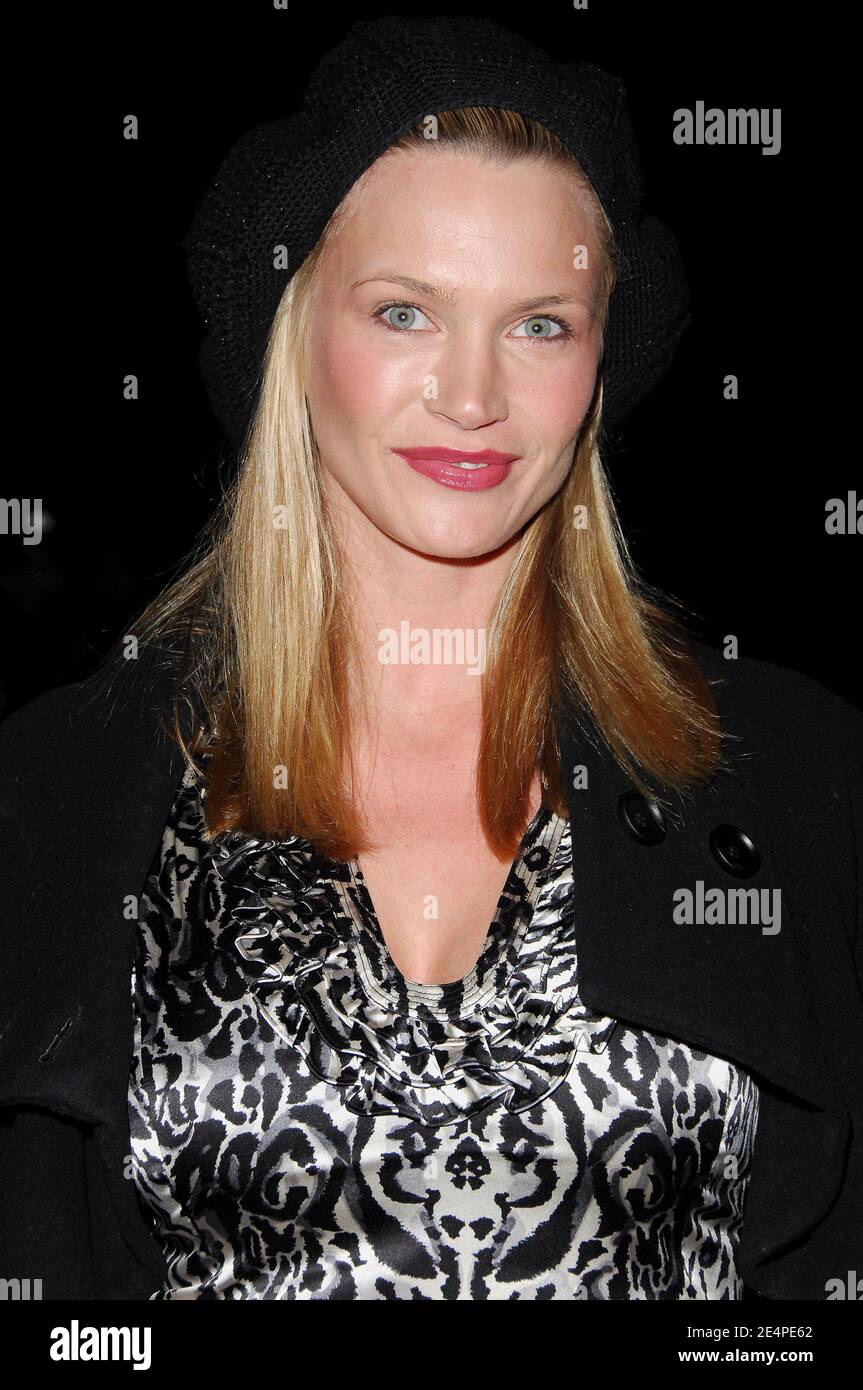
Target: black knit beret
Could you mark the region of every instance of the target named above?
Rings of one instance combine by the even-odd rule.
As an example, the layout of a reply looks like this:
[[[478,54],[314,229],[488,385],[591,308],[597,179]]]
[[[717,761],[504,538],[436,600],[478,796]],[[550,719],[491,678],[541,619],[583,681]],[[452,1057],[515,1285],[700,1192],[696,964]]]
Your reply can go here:
[[[677,242],[660,220],[642,210],[643,183],[623,82],[590,62],[557,63],[532,42],[481,16],[393,17],[355,22],[341,42],[323,56],[309,78],[300,110],[246,132],[230,149],[206,191],[183,241],[192,291],[206,329],[199,356],[202,376],[217,418],[234,448],[240,447],[255,410],[268,333],[285,286],[318,241],[330,217],[354,182],[396,139],[429,114],[466,105],[493,105],[535,118],[559,136],[580,162],[614,230],[621,266],[610,304],[603,363],[605,428],[614,433],[665,370],[689,321],[689,297]],[[276,246],[287,247],[288,267],[274,267]]]

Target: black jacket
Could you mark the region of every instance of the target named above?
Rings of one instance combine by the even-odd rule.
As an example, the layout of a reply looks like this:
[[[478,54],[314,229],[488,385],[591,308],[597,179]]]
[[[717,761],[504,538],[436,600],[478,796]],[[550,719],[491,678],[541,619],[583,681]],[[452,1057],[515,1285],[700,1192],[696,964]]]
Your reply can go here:
[[[728,1058],[752,1071],[762,1098],[740,1248],[746,1289],[771,1298],[825,1299],[827,1282],[863,1268],[863,936],[860,924],[863,859],[863,713],[802,674],[755,659],[731,660],[697,642],[697,657],[713,681],[735,766],[689,797],[678,799],[656,836],[637,802],[620,811],[631,785],[601,740],[595,744],[572,718],[560,727],[566,787],[573,788],[573,765],[587,767],[587,787],[569,792],[581,994],[590,1007]],[[120,693],[96,694],[88,683],[49,690],[0,725],[0,811],[3,839],[0,910],[3,979],[0,1004],[0,1277],[42,1279],[44,1298],[145,1298],[160,1285],[162,1253],[130,1179],[127,1088],[132,1049],[131,976],[137,902],[183,769],[179,751],[157,725],[168,706],[169,676],[159,663],[143,655]],[[755,923],[712,925],[674,921],[675,892],[751,887],[782,892],[779,932]],[[761,857],[758,870],[745,878],[729,872],[727,856],[741,847],[743,830]]]

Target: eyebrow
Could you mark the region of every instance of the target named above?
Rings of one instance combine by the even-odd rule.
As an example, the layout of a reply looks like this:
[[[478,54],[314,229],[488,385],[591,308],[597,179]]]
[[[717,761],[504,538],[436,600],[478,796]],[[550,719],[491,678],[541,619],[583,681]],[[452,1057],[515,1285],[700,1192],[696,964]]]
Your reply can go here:
[[[354,282],[349,288],[353,290],[365,284],[381,281],[398,284],[417,294],[445,305],[454,306],[457,302],[457,297],[452,290],[410,277],[383,272],[378,275]],[[518,301],[510,305],[507,312],[513,314],[525,314],[542,307],[553,307],[577,304],[588,309],[591,313],[595,313],[595,303],[591,298],[570,292],[563,294],[551,294]]]

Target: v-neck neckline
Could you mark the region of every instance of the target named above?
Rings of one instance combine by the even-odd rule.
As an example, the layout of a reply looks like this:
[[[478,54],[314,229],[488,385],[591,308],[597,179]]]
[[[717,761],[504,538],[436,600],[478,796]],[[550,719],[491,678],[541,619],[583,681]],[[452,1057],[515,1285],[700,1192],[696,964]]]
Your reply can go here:
[[[522,836],[517,857],[513,860],[477,961],[469,972],[459,980],[436,984],[412,981],[402,974],[389,952],[358,858],[347,861],[347,877],[339,885],[357,950],[357,962],[363,988],[370,999],[388,1012],[432,1014],[444,1018],[474,1013],[503,990],[520,953],[523,938],[533,918],[541,884],[541,868],[551,865],[567,822],[543,802]],[[535,850],[544,850],[531,863]]]

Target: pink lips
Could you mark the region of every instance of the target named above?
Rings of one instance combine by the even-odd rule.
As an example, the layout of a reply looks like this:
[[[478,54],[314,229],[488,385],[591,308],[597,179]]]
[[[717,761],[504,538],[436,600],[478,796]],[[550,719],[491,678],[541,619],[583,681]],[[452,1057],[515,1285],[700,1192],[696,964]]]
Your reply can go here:
[[[432,446],[391,450],[405,459],[409,466],[443,486],[464,491],[484,490],[499,485],[509,474],[512,464],[519,456],[492,450],[487,450],[476,452],[456,450]],[[467,469],[458,467],[459,460],[486,466]]]

